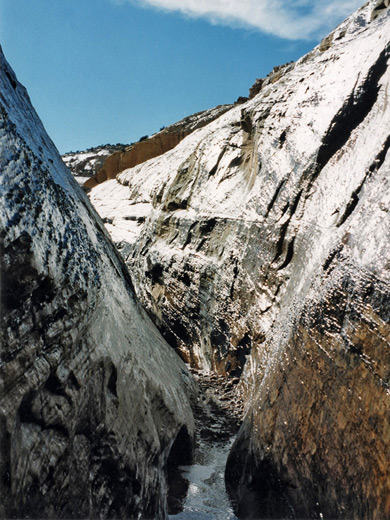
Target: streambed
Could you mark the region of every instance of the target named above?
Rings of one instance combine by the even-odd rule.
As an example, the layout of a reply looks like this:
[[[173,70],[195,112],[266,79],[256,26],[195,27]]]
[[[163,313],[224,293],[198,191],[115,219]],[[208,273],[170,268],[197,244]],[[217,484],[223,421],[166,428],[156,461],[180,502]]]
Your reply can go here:
[[[224,474],[228,453],[240,426],[242,414],[242,405],[237,392],[237,386],[238,380],[232,380],[200,372],[194,372],[195,376],[201,389],[201,396],[195,408],[195,417],[197,425],[197,443],[195,451],[193,464],[189,466],[180,466],[170,474],[169,513],[170,520],[237,520],[225,486]]]

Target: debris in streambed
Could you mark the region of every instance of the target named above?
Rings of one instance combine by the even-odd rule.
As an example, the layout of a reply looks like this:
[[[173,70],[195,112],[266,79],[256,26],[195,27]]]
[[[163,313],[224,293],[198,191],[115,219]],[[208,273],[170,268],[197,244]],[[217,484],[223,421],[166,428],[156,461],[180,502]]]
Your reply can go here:
[[[229,451],[240,426],[243,414],[243,404],[238,391],[238,378],[231,379],[202,371],[192,370],[193,374],[199,385],[200,390],[198,400],[194,405],[194,412],[197,430],[197,444],[195,450],[193,465],[187,466],[182,466],[172,471],[169,477],[169,494],[168,501],[170,520],[236,520],[225,486],[224,475],[226,462]]]

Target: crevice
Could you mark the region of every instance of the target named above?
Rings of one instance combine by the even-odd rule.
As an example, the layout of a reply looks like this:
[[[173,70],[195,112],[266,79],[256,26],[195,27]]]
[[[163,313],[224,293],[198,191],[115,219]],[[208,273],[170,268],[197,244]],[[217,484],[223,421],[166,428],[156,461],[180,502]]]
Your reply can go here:
[[[114,398],[118,398],[117,387],[117,371],[116,367],[112,364],[112,369],[108,382],[107,388],[109,392]]]
[[[235,259],[234,261],[233,274],[233,278],[230,290],[230,297],[232,300],[234,292],[234,287],[238,277],[239,272],[238,263],[238,259]]]
[[[292,217],[295,213],[297,209],[299,203],[303,192],[303,190],[301,189],[293,201],[291,206],[290,207],[290,217]]]
[[[15,77],[7,70],[5,70],[5,74],[11,85],[14,90],[16,90],[17,86],[17,82]]]
[[[235,167],[239,166],[243,163],[242,162],[243,159],[241,155],[239,155],[232,159],[232,160],[229,165],[229,169]]]
[[[182,249],[183,250],[191,243],[193,238],[193,234],[192,232],[197,225],[197,222],[193,222],[189,227],[188,231],[183,244]]]
[[[373,21],[386,10],[389,6],[389,0],[381,0],[383,1],[378,1],[374,7],[372,12],[370,21],[372,22]]]
[[[280,148],[282,147],[286,140],[286,130],[284,130],[279,137],[279,144]]]
[[[188,204],[188,200],[186,199],[178,200],[180,199],[175,199],[168,202],[163,209],[165,209],[169,211],[175,211],[185,209],[187,209]]]
[[[45,387],[50,393],[64,397],[69,401],[69,397],[65,390],[63,386],[63,384],[59,379],[56,373],[52,373],[48,378],[45,384]]]
[[[209,176],[213,176],[216,172],[219,166],[220,162],[222,159],[226,151],[226,147],[224,147],[220,153],[219,155],[216,163],[212,168],[209,173]]]
[[[187,235],[184,243],[182,249],[186,249],[184,248],[189,245],[191,243],[192,239],[192,234],[190,230]]]
[[[202,248],[206,241],[206,238],[203,237],[199,242],[196,247],[195,249],[197,252]]]
[[[267,207],[267,211],[266,212],[265,217],[269,217],[268,216],[274,205],[277,199],[279,194],[284,186],[286,181],[284,178],[279,184],[277,187],[275,192],[272,198]]]
[[[284,240],[287,232],[287,230],[290,220],[288,220],[281,226],[280,231],[280,235],[278,241],[276,245],[276,252],[274,257],[271,263],[273,263],[277,261],[280,257],[282,255],[283,249]]]
[[[365,79],[357,90],[356,85],[343,106],[332,120],[324,137],[321,145],[318,151],[316,165],[306,169],[303,175],[308,179],[308,183],[305,192],[306,199],[310,196],[312,187],[317,177],[330,160],[347,142],[350,137],[352,132],[362,123],[369,113],[377,100],[380,87],[379,82],[381,78],[386,71],[390,48],[389,43],[380,54],[377,60],[370,69]],[[368,173],[360,186],[353,192],[351,200],[336,226],[339,227],[346,221],[356,207],[358,200],[358,195],[366,179],[383,164],[387,152],[390,146],[390,135],[381,150],[370,167]]]
[[[278,222],[283,218],[290,206],[290,202],[288,200],[283,206],[281,209],[281,213],[279,219],[278,217],[277,222]]]
[[[288,481],[280,478],[280,471],[272,460],[265,455],[260,462],[249,461],[249,459],[245,452],[241,452],[241,448],[235,448],[237,449],[229,454],[227,465],[225,472],[228,492],[234,506],[234,511],[238,518],[254,518],[253,511],[256,511],[256,518],[260,519],[289,519],[298,517],[289,499],[290,489],[295,487]],[[244,483],[241,478],[239,470],[243,465],[243,459],[247,467],[247,471]],[[240,439],[243,446],[247,446],[249,442],[242,434]]]
[[[236,368],[230,371],[229,375],[232,377],[236,377],[240,378],[244,369],[247,360],[247,356],[251,353],[252,347],[252,341],[250,336],[248,332],[246,332],[239,342],[237,346],[236,358],[238,363]]]
[[[160,284],[160,286],[163,282],[163,277],[164,271],[162,265],[158,264],[153,265],[146,273],[145,273],[147,277],[151,279],[152,284]]]
[[[379,170],[383,164],[385,160],[387,154],[390,148],[390,135],[389,135],[386,140],[381,150],[376,156],[372,164],[370,165],[369,170],[369,175]]]
[[[182,283],[188,287],[190,287],[191,283],[191,279],[188,273],[186,272],[182,273],[184,274],[179,274],[178,276],[178,280],[182,282]]]
[[[290,263],[293,257],[294,253],[294,247],[295,237],[293,237],[291,241],[289,243],[287,247],[287,252],[286,257],[284,261],[278,268],[278,270],[281,270],[287,267]]]
[[[335,116],[331,122],[327,132],[324,137],[317,156],[317,163],[313,176],[315,179],[329,161],[346,143],[350,137],[352,132],[362,123],[369,113],[377,100],[378,95],[380,88],[379,81],[387,69],[387,65],[389,54],[390,44],[388,44],[380,54],[377,60],[370,69],[362,85],[356,90],[356,86],[343,106]]]
[[[364,179],[357,189],[352,192],[350,201],[348,202],[343,214],[342,215],[339,219],[336,225],[336,227],[341,227],[349,217],[352,213],[356,207],[359,201],[359,194],[363,186],[366,179],[366,176]]]
[[[217,219],[214,217],[202,222],[200,232],[202,235],[206,234],[210,234],[213,230],[217,222]]]
[[[53,424],[52,420],[48,425],[44,417],[43,410],[43,405],[47,402],[40,403],[39,410],[34,409],[34,403],[38,397],[41,402],[42,396],[37,392],[32,391],[23,396],[18,412],[20,423],[26,425],[34,425],[38,426],[43,430],[47,431],[51,430],[56,432],[63,437],[68,437],[69,433],[66,425],[57,422]]]
[[[390,134],[386,140],[382,148],[373,161],[359,186],[352,192],[350,200],[347,204],[343,214],[340,217],[335,227],[341,227],[354,211],[359,201],[359,196],[365,183],[372,175],[374,173],[380,169],[384,162],[387,154],[390,148]]]
[[[185,425],[181,427],[178,433],[170,451],[167,463],[167,466],[175,466],[189,464],[192,462],[193,450],[194,446],[191,438],[189,434],[186,426]]]
[[[140,223],[141,223],[145,222],[146,218],[145,216],[129,215],[123,217],[123,220],[128,221],[134,221]],[[107,220],[111,220],[111,222],[108,222],[112,224],[112,219],[107,219],[106,217]]]
[[[326,271],[328,270],[331,264],[336,257],[338,257],[344,246],[342,245],[344,244],[340,244],[330,252],[326,260],[323,265],[323,270]]]
[[[190,331],[188,331],[186,326],[184,322],[182,320],[180,315],[175,316],[177,317],[172,318],[172,322],[170,328],[173,334],[180,340],[184,343],[189,343],[191,342],[191,338]]]

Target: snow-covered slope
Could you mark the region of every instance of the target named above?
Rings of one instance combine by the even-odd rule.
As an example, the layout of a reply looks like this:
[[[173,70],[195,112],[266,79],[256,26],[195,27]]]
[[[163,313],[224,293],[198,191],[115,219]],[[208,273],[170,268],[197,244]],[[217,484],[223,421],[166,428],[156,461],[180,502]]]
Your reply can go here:
[[[0,401],[0,518],[135,518],[164,518],[166,514],[167,490],[166,472],[171,456],[177,461],[187,462],[191,455],[194,424],[189,402],[195,387],[185,366],[163,339],[135,300],[127,271],[85,195],[65,166],[31,105],[27,94],[0,52],[0,246],[1,256]]]
[[[217,118],[230,109],[233,105],[221,105],[212,109],[206,110],[189,116],[174,124],[163,128],[157,133],[149,137],[144,135],[139,141],[114,153],[107,158],[100,169],[94,177],[85,182],[84,188],[89,189],[109,179],[114,179],[118,173],[129,167],[133,167],[150,159],[161,155],[172,149],[187,136],[197,129],[206,125]],[[237,99],[237,104],[241,101]]]
[[[229,461],[227,477],[234,485],[241,508],[252,499],[252,491],[262,491],[264,501],[257,504],[259,516],[313,515],[382,518],[389,515],[390,473],[386,462],[390,457],[389,394],[389,261],[389,178],[390,118],[389,98],[390,14],[387,1],[370,1],[336,29],[315,50],[260,85],[258,95],[193,133],[168,153],[127,170],[91,191],[91,198],[131,269],[136,292],[168,340],[190,363],[235,376],[241,375],[241,390],[247,394],[248,414]]]

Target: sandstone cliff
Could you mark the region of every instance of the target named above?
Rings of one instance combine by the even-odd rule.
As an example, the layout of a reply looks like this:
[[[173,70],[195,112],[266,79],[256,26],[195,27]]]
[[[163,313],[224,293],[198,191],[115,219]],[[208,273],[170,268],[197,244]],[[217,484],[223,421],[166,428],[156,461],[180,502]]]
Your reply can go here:
[[[389,340],[390,298],[389,208],[390,128],[390,14],[387,1],[371,1],[349,18],[308,55],[275,73],[272,80],[258,83],[252,99],[191,134],[169,152],[127,170],[91,191],[91,197],[132,271],[132,277],[137,294],[172,346],[190,363],[241,378],[240,389],[247,396],[248,412],[228,462],[227,478],[236,492],[240,514],[266,518],[284,516],[382,518],[390,516]],[[252,513],[244,508],[252,502]]]
[[[159,156],[172,149],[186,137],[197,129],[206,125],[230,109],[233,105],[222,105],[212,109],[208,110],[189,116],[182,120],[168,127],[164,128],[159,132],[149,137],[144,138],[120,151],[115,152],[107,158],[99,171],[91,178],[84,183],[84,187],[88,189],[93,187],[109,179],[115,179],[116,175],[125,169],[133,167],[155,157]]]
[[[116,144],[118,145],[112,145],[108,144],[91,148],[87,150],[67,153],[62,156],[64,162],[79,183],[79,184],[83,184],[90,178],[96,175],[99,170],[103,167],[104,163],[109,156],[117,152],[125,149],[127,145]]]
[[[0,402],[0,518],[60,518],[163,518],[166,514],[167,487],[166,470],[171,463],[188,462],[191,457],[194,426],[189,400],[195,389],[188,371],[135,301],[128,273],[86,197],[66,168],[33,109],[26,93],[0,52],[0,249],[1,253]]]

